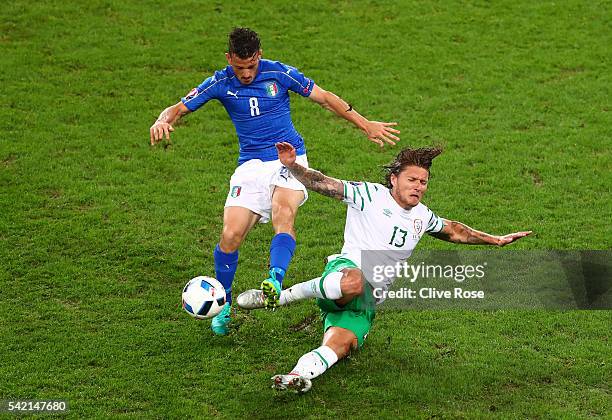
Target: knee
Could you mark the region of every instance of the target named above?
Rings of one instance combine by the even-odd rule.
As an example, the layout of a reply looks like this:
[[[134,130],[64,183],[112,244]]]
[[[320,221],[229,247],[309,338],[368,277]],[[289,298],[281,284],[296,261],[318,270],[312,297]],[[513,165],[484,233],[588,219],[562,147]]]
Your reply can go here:
[[[224,225],[222,232],[220,243],[220,247],[223,252],[228,253],[234,252],[238,250],[245,236],[245,233],[230,227]]]
[[[340,327],[331,327],[324,335],[323,344],[331,348],[337,355],[339,359],[343,358],[349,354],[351,350],[358,348],[358,341],[356,336],[353,332]]]
[[[297,209],[295,209],[291,206],[286,204],[281,203],[277,203],[273,205],[272,211],[273,221],[275,220],[279,223],[288,224],[293,225],[293,223],[297,213]]]
[[[357,348],[356,338],[351,337],[344,340],[340,343],[339,344],[338,348],[339,352],[336,354],[340,353],[343,357],[345,357],[355,348]]]
[[[363,294],[364,288],[362,276],[358,270],[351,270],[347,272],[346,271],[341,281],[341,290],[344,296],[350,295],[353,296],[358,296]]]
[[[272,222],[275,233],[287,233],[295,235],[294,230],[294,222],[297,212],[296,210],[288,206],[279,206],[272,214]]]

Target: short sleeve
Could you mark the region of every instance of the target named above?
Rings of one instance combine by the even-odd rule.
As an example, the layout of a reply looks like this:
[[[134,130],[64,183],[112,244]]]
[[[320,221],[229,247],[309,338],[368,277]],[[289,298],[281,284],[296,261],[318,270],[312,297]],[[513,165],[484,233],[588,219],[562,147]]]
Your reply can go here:
[[[185,97],[181,98],[181,102],[191,111],[194,111],[198,109],[210,100],[217,97],[217,87],[219,86],[219,82],[214,75],[205,80],[197,87],[192,89]]]
[[[342,180],[343,188],[343,199],[342,201],[350,207],[363,212],[373,201],[374,193],[378,188],[376,185],[365,182],[360,182],[346,181]]]
[[[281,79],[283,84],[287,89],[292,91],[300,95],[305,97],[309,97],[315,85],[314,81],[308,78],[296,68],[288,65],[283,65],[285,71],[281,73],[285,76],[279,76]]]
[[[444,227],[444,223],[442,218],[439,217],[435,214],[429,209],[427,209],[430,215],[427,227],[425,231],[428,233],[437,233],[441,231]]]

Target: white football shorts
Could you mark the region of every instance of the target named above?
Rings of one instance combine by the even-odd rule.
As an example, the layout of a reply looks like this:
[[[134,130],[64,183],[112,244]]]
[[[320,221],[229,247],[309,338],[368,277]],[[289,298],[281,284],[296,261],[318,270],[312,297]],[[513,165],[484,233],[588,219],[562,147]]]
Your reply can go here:
[[[258,159],[252,159],[237,167],[230,180],[230,189],[225,203],[225,207],[237,206],[246,208],[261,216],[259,223],[268,223],[271,217],[272,205],[272,195],[276,186],[305,192],[304,199],[300,205],[306,202],[308,195],[306,187],[295,178],[288,169],[281,164],[280,160],[268,161],[264,162]],[[303,166],[309,168],[306,154],[297,156],[296,162]]]

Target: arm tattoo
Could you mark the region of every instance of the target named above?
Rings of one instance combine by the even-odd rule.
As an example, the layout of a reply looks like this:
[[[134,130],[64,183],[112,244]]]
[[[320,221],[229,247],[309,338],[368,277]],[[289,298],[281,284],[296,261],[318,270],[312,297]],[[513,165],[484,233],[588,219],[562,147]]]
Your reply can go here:
[[[291,172],[307,189],[312,190],[324,195],[341,200],[344,198],[344,188],[342,182],[334,178],[329,177],[318,171],[312,169],[308,169],[298,164],[297,164],[289,168]]]
[[[447,221],[450,232],[446,233],[440,232],[433,234],[436,238],[451,242],[476,245],[495,245],[494,237],[486,233],[475,230],[462,223],[454,221]]]
[[[430,235],[438,239],[443,240],[448,242],[452,242],[450,234],[449,234],[442,231],[438,232],[432,233]]]
[[[485,239],[490,236],[481,232],[477,231],[462,223],[452,221],[451,225],[453,229],[456,233],[456,237],[458,238],[460,243],[471,244],[477,245],[478,244],[489,244]]]
[[[469,244],[486,244],[490,243],[485,240],[489,235],[483,233],[475,230],[463,224],[458,223],[464,231],[465,238],[464,243]]]

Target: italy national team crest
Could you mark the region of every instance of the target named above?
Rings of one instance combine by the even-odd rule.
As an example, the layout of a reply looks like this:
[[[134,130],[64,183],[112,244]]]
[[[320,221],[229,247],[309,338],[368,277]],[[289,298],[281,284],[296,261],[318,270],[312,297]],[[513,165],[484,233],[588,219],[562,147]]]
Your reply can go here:
[[[423,221],[420,219],[415,219],[413,223],[414,223],[414,228],[416,233],[419,234],[420,234],[423,226]]]
[[[266,89],[268,96],[273,97],[275,97],[278,93],[279,92],[277,84],[274,82],[272,82],[266,85]]]
[[[231,197],[234,198],[238,197],[240,195],[241,191],[241,186],[233,186],[231,190]]]

